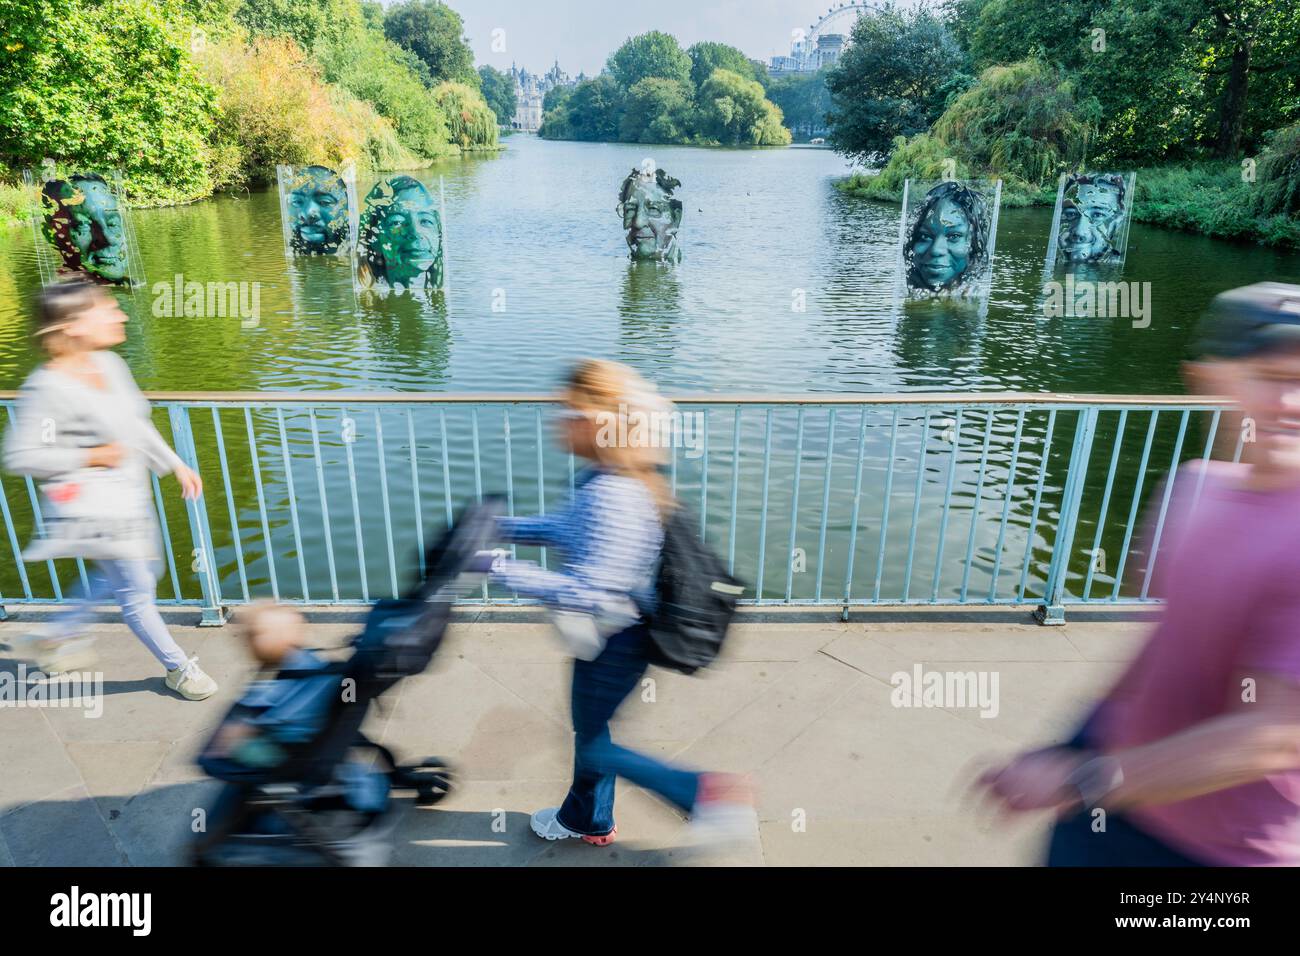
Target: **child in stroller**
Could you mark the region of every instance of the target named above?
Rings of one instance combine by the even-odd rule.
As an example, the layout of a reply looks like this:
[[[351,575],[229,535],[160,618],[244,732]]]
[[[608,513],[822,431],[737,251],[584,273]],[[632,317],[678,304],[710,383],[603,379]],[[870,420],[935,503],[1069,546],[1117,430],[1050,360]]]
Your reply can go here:
[[[424,671],[442,639],[454,599],[466,586],[470,571],[486,571],[491,559],[484,561],[501,507],[493,499],[467,510],[425,557],[426,577],[403,598],[382,600],[373,607],[346,660],[332,661],[304,646],[303,617],[289,608],[258,604],[245,613],[244,632],[251,653],[263,672],[221,722],[198,758],[204,773],[227,783],[208,816],[207,827],[190,848],[194,865],[383,865],[388,859],[397,818],[389,796],[394,789],[415,790],[417,804],[432,805],[449,793],[453,775],[442,759],[430,757],[417,766],[401,765],[386,747],[367,738],[360,730],[373,701],[402,678]]]

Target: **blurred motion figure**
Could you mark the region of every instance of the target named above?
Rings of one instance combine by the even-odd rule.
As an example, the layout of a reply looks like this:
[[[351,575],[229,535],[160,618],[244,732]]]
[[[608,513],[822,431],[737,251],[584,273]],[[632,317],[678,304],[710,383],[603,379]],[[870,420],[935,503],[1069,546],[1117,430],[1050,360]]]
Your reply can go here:
[[[1151,592],[1166,599],[1159,624],[1134,661],[1069,744],[1023,754],[980,780],[992,797],[1008,811],[1053,810],[1059,817],[1051,838],[1048,865],[1079,866],[1300,865],[1300,500],[1300,287],[1266,283],[1222,293],[1212,304],[1204,337],[1205,367],[1191,371],[1236,401],[1244,420],[1244,463],[1188,461],[1176,473]]]
[[[530,817],[533,830],[546,840],[576,838],[601,847],[615,839],[614,800],[617,775],[658,794],[691,817],[696,839],[703,843],[746,837],[756,825],[747,781],[734,775],[696,772],[679,768],[612,742],[609,724],[619,705],[635,689],[653,656],[645,617],[655,609],[655,575],[664,538],[664,523],[675,503],[657,465],[662,450],[652,442],[635,440],[636,422],[671,408],[652,386],[628,366],[592,358],[579,363],[569,377],[563,397],[563,444],[575,454],[593,463],[576,481],[573,499],[557,512],[537,517],[500,519],[499,528],[506,541],[559,549],[564,556],[561,571],[549,571],[529,562],[497,558],[492,569],[494,578],[520,594],[538,598],[554,610],[554,623],[574,655],[571,700],[575,737],[574,780],[562,805],[539,810]]]
[[[78,602],[60,614],[46,631],[27,637],[30,654],[47,674],[84,669],[94,662],[91,639],[81,636],[97,600],[111,595],[121,607],[126,623],[166,670],[166,686],[190,700],[204,699],[216,691],[217,685],[174,641],[154,604],[161,542],[148,473],[175,474],[187,499],[197,498],[203,489],[199,476],[182,462],[151,423],[149,403],[139,391],[125,362],[110,349],[124,341],[126,317],[112,297],[91,282],[80,280],[52,284],[40,293],[35,335],[49,358],[25,380],[4,445],[5,468],[40,481],[44,527],[22,555],[26,561],[78,558],[96,561],[89,589]]]

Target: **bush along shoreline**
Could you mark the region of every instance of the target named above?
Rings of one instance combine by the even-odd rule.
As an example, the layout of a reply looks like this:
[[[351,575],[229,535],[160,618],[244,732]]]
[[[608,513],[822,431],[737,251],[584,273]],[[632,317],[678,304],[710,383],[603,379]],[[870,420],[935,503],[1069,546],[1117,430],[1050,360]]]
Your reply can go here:
[[[403,0],[386,8],[369,0],[324,0],[310,4],[288,4],[277,0],[0,0],[0,227],[26,221],[36,195],[23,184],[23,169],[37,167],[46,156],[65,166],[122,172],[128,204],[136,208],[193,202],[224,192],[273,182],[277,164],[353,163],[362,174],[427,167],[440,160],[499,150],[497,117],[481,94],[482,78],[463,39],[463,21],[451,8],[435,0]]]
[[[1067,73],[1036,60],[988,68],[970,88],[955,98],[927,131],[895,139],[888,161],[879,169],[855,173],[835,183],[845,194],[899,204],[905,180],[974,179],[1003,179],[1002,203],[1005,207],[1054,206],[1060,173],[1085,169],[1136,172],[1133,221],[1219,238],[1300,249],[1300,125],[1265,134],[1261,155],[1244,160],[1208,159],[1156,166],[1110,161],[1101,164],[1087,160],[1088,148],[1096,134],[1097,101],[1080,95]]]
[[[1132,217],[1140,222],[1218,238],[1283,247],[1300,247],[1300,99],[1295,95],[1300,43],[1292,6],[1280,3],[1201,0],[947,0],[906,6],[890,1],[859,16],[842,56],[828,75],[830,144],[864,170],[837,184],[846,194],[898,202],[905,180],[1001,178],[1006,206],[1053,205],[1062,172],[1108,171],[1137,173]]]

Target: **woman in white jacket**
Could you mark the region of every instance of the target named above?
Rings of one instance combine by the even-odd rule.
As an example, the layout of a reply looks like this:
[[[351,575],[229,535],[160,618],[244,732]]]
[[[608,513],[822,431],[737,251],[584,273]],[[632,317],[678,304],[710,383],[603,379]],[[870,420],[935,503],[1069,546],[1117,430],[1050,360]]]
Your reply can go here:
[[[48,510],[45,533],[34,540],[22,556],[30,561],[77,557],[95,560],[89,593],[57,617],[45,631],[28,639],[35,662],[48,674],[84,669],[94,662],[91,640],[82,636],[94,602],[111,594],[122,608],[126,623],[166,669],[166,685],[189,700],[203,699],[215,693],[217,685],[173,640],[155,605],[155,590],[162,549],[148,473],[175,474],[187,499],[197,498],[203,489],[199,476],[184,464],[153,426],[148,405],[125,363],[111,348],[125,341],[125,315],[112,297],[90,282],[72,281],[52,285],[41,292],[35,335],[49,358],[25,380],[3,450],[7,470],[39,480]]]

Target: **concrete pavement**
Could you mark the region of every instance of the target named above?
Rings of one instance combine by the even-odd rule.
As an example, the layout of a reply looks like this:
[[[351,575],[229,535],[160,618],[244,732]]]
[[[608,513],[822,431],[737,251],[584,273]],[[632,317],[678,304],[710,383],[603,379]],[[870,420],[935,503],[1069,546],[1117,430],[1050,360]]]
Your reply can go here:
[[[736,625],[725,661],[698,678],[655,670],[622,708],[613,731],[620,742],[697,767],[751,773],[758,790],[759,832],[752,844],[707,857],[683,853],[684,821],[676,811],[627,782],[618,783],[618,842],[603,850],[571,841],[547,845],[529,832],[528,813],[562,800],[569,777],[573,741],[568,722],[568,658],[543,623],[517,623],[486,612],[474,623],[455,624],[429,672],[401,683],[370,718],[369,732],[407,758],[438,754],[452,759],[461,774],[458,790],[435,808],[410,808],[403,815],[394,863],[409,865],[630,865],[683,863],[893,865],[1032,865],[1041,855],[1043,820],[1003,828],[981,817],[962,796],[972,760],[1062,738],[1137,648],[1149,625],[1078,620],[1059,628],[1038,627],[1021,614],[970,615],[955,623],[923,612],[914,615],[866,615],[851,623],[789,619]],[[15,706],[11,694],[0,709],[0,865],[169,865],[178,862],[194,816],[210,804],[215,788],[194,766],[195,754],[250,673],[234,629],[183,626],[194,614],[170,615],[174,635],[222,685],[218,697],[188,703],[165,689],[156,662],[110,613],[96,627],[104,683],[101,717],[82,707]],[[7,649],[35,617],[0,623],[0,686],[14,687],[20,661]],[[324,612],[313,615],[312,639],[321,646],[341,644],[358,626]],[[922,684],[907,696],[898,673]]]

